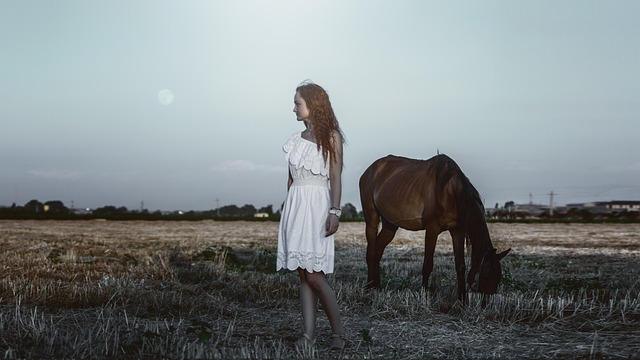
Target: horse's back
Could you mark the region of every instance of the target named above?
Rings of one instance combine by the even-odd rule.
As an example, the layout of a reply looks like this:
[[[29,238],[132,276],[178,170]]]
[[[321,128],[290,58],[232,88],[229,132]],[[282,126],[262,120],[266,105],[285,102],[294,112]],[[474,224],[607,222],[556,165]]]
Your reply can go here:
[[[405,186],[397,180],[403,178],[402,174],[413,173],[415,174],[420,172],[420,167],[417,160],[391,155],[388,155],[373,162],[365,171],[360,179],[360,188],[361,192],[369,192],[372,196],[376,189],[387,188],[392,189]]]
[[[401,190],[408,191],[415,195],[416,191],[420,192],[424,188],[429,186],[429,182],[436,180],[444,164],[453,164],[457,169],[457,166],[453,160],[447,156],[442,154],[433,157],[427,160],[421,160],[391,155],[376,160],[366,169],[360,179],[360,187],[361,191],[373,191],[380,188],[387,188],[388,190],[400,188]]]
[[[391,223],[404,228],[414,230],[425,229],[427,217],[435,219],[432,215],[434,211],[442,205],[439,193],[445,185],[437,183],[443,180],[440,175],[443,166],[454,161],[445,155],[439,155],[427,160],[419,160],[390,155],[375,161],[362,175],[360,181],[360,188],[365,216],[367,211],[375,211]]]

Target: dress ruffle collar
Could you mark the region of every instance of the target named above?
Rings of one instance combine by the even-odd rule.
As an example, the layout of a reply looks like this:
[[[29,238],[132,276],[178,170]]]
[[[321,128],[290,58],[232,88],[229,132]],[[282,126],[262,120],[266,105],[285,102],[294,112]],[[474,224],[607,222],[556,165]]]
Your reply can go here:
[[[287,142],[282,146],[285,153],[285,159],[292,165],[297,168],[303,168],[310,171],[314,174],[319,175],[328,176],[329,172],[329,166],[324,160],[321,151],[319,151],[316,144],[301,137],[301,133],[297,132],[292,135]]]

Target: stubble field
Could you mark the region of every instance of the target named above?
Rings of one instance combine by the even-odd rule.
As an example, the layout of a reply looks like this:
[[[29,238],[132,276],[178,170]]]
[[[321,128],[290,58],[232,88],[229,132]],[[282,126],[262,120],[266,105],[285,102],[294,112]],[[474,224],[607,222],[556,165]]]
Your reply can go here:
[[[0,221],[0,358],[165,358],[169,359],[224,358],[373,358],[398,359],[449,358],[639,358],[640,354],[640,224],[489,224],[493,242],[497,250],[514,249],[503,261],[504,278],[497,295],[486,298],[470,293],[468,307],[456,302],[454,269],[450,238],[443,233],[438,242],[430,291],[421,290],[423,232],[400,231],[382,259],[382,291],[364,291],[366,277],[364,223],[342,223],[336,239],[336,273],[328,277],[336,292],[349,342],[343,352],[328,349],[330,330],[324,314],[319,310],[316,347],[297,350],[292,343],[302,332],[296,273],[274,273],[277,222],[120,222],[96,221]]]

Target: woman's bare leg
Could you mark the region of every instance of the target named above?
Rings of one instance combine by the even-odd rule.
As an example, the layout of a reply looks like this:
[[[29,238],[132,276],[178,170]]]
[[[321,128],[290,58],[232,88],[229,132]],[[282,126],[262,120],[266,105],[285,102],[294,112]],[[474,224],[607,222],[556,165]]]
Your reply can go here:
[[[344,330],[342,326],[339,310],[335,294],[333,290],[326,280],[325,276],[323,272],[318,272],[310,273],[306,272],[306,281],[310,288],[321,303],[330,323],[333,334],[344,335]],[[315,315],[314,317],[314,326],[315,324]]]
[[[303,269],[298,269],[300,280],[300,299],[302,311],[303,325],[304,332],[312,341],[315,337],[315,330],[316,320],[317,304],[318,298],[308,282],[308,273]]]

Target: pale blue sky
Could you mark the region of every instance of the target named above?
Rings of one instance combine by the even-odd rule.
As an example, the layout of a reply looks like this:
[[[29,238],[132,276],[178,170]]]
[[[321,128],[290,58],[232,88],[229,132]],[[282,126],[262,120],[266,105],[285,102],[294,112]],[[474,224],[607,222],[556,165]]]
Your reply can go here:
[[[480,191],[488,208],[505,201],[548,203],[551,190],[558,205],[574,202],[640,199],[640,1],[284,1],[247,0],[211,1],[96,1],[0,0],[0,205],[24,204],[30,200],[60,200],[75,207],[124,206],[136,210],[142,201],[149,210],[205,210],[228,204],[278,207],[284,201],[287,176],[281,146],[293,132],[304,129],[291,111],[295,87],[307,78],[327,88],[348,141],[345,156],[343,203],[350,202],[360,209],[357,178],[372,161],[388,154],[427,159],[439,151],[453,157]],[[170,89],[176,97],[170,105],[159,104],[157,96],[162,89]]]

